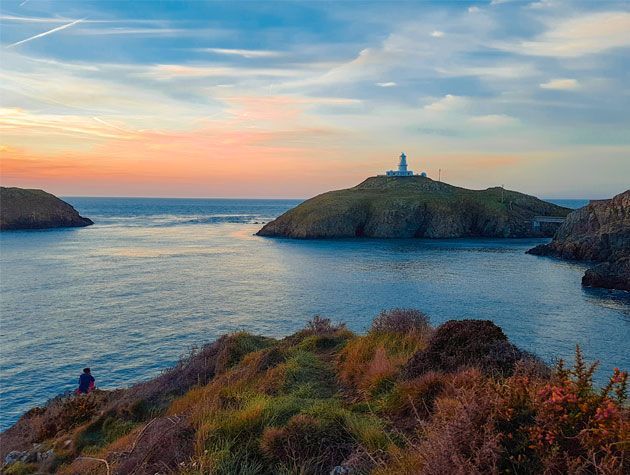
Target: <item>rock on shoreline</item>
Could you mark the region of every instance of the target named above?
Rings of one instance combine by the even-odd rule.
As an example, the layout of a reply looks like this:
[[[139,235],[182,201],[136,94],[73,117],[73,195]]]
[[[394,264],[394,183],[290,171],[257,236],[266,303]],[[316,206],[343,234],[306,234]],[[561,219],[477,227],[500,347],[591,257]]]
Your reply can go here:
[[[93,224],[91,220],[82,216],[69,204],[51,194],[41,190],[0,187],[0,230],[38,229],[87,226]]]
[[[537,246],[527,252],[531,254],[556,257],[569,260],[602,262],[587,271],[582,281],[584,286],[626,290],[630,290],[630,189],[608,200],[597,200],[571,213],[559,229],[551,243]]]
[[[265,225],[257,234],[261,236],[298,238],[306,239],[364,237],[383,238],[531,237],[552,236],[555,229],[548,227],[534,229],[531,222],[535,216],[565,217],[569,210],[524,194],[496,187],[483,190],[469,190],[419,176],[405,177],[391,177],[379,176],[369,178],[359,185],[349,189],[328,192],[308,200]]]
[[[582,279],[582,285],[589,287],[594,287],[614,289],[630,291],[630,257],[625,257],[612,262],[605,262],[588,269]]]

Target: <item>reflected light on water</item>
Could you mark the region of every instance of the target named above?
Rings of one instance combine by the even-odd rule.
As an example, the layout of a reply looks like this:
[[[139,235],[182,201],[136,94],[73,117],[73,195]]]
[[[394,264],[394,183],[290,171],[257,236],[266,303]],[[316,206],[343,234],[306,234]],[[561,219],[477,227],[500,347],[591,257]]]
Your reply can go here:
[[[353,331],[364,331],[381,308],[415,307],[429,314],[434,325],[455,318],[493,319],[516,344],[549,360],[558,357],[570,358],[578,342],[588,358],[601,360],[600,383],[614,366],[629,368],[630,300],[626,294],[581,289],[580,282],[585,266],[524,254],[540,240],[451,240],[447,241],[381,240],[302,241],[254,237],[262,222],[292,206],[296,202],[181,200],[166,203],[169,213],[161,214],[159,201],[78,199],[73,202],[82,213],[93,218],[98,224],[82,229],[4,233],[0,237],[1,371],[2,428],[26,410],[73,386],[81,368],[91,365],[100,387],[111,388],[128,385],[151,376],[175,362],[192,345],[204,344],[227,332],[243,330],[279,337],[296,331],[315,313],[346,322]],[[229,215],[224,221],[215,221],[219,215]]]

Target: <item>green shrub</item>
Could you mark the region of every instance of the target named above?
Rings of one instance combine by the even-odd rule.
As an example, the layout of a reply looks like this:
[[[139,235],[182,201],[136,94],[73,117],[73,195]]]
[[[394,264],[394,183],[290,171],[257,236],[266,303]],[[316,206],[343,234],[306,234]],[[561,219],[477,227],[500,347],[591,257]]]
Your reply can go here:
[[[285,425],[291,417],[297,414],[310,404],[310,400],[299,396],[300,395],[291,395],[287,396],[281,396],[270,399],[265,410],[265,417],[269,422],[270,425]]]
[[[329,335],[313,335],[305,338],[298,346],[299,349],[318,352],[323,351],[340,349],[347,342],[348,336],[345,334],[331,334]]]
[[[244,356],[250,353],[270,347],[275,343],[274,339],[261,336],[252,335],[245,332],[239,332],[229,336],[223,347],[217,356],[216,367],[216,372],[220,373],[224,372],[240,363]]]
[[[301,414],[293,417],[284,428],[267,428],[262,436],[261,447],[262,451],[268,460],[275,465],[293,473],[328,473],[335,466],[341,463],[351,452],[353,445],[352,437],[339,421],[335,419],[318,419],[310,415]]]
[[[283,390],[290,393],[300,392],[301,397],[309,398],[327,398],[332,396],[335,392],[335,375],[328,366],[312,353],[304,350],[298,350],[286,361]]]
[[[202,471],[193,473],[210,473],[218,475],[231,475],[235,474],[244,475],[257,475],[267,473],[264,462],[257,451],[253,453],[247,446],[243,446],[238,440],[219,438],[215,438],[208,446],[202,458]]]
[[[75,447],[80,451],[94,451],[105,446],[130,432],[137,425],[132,421],[124,420],[111,415],[100,418],[88,426],[78,434],[75,440]]]
[[[409,381],[402,381],[397,383],[391,392],[390,392],[378,402],[378,412],[396,422],[401,429],[406,429],[415,427],[420,419],[424,420],[430,416],[436,399],[442,391],[447,383],[447,379],[443,373],[429,372],[419,377]]]
[[[37,473],[38,469],[36,464],[28,463],[17,461],[5,468],[4,469],[3,473],[7,475],[26,475],[30,474]]]

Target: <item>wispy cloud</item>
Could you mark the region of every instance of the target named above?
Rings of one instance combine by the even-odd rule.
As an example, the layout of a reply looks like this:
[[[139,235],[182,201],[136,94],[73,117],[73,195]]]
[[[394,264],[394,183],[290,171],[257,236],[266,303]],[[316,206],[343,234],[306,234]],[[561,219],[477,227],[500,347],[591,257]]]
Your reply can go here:
[[[6,48],[11,48],[49,35],[66,29],[80,23],[86,19],[79,19],[44,32],[30,37],[20,41],[7,45]]]
[[[228,77],[240,78],[247,77],[294,77],[305,74],[303,72],[294,69],[270,68],[254,68],[234,67],[207,65],[164,64],[163,64],[148,67],[134,74],[135,76],[149,78],[159,80],[166,80],[178,78]]]
[[[0,17],[0,21],[6,21],[22,23],[63,23],[72,20],[67,18],[49,17],[30,17],[2,14]]]
[[[112,27],[104,28],[83,28],[75,30],[75,34],[85,36],[127,35],[150,36],[176,36],[184,34],[189,34],[191,30],[180,28],[158,28],[136,27]]]
[[[496,45],[500,48],[526,55],[569,58],[598,53],[613,48],[630,47],[630,12],[616,11],[584,14],[573,18],[563,20],[553,25],[543,34],[531,41],[524,41],[514,44]]]
[[[557,90],[575,90],[579,88],[579,82],[575,79],[570,79],[553,79],[545,83],[540,83],[540,88],[544,89]]]
[[[123,127],[113,124],[110,122],[105,120],[98,117],[92,117],[93,120],[101,124],[119,131],[126,133],[133,133],[133,131],[131,131]]]
[[[465,65],[457,66],[437,67],[435,71],[444,76],[461,77],[467,76],[481,78],[489,78],[512,79],[528,77],[535,75],[538,73],[535,67],[531,64],[521,63],[492,64],[486,65]]]
[[[518,123],[517,119],[508,115],[502,114],[490,114],[486,115],[478,116],[471,117],[468,121],[473,124],[485,126],[502,126],[513,125]]]
[[[201,48],[196,51],[206,52],[215,54],[224,55],[238,56],[246,58],[266,58],[279,57],[284,55],[285,53],[277,51],[261,50],[239,49],[213,48]]]
[[[13,130],[17,130],[21,134],[34,137],[38,136],[51,135],[72,136],[82,138],[90,137],[98,139],[123,139],[128,138],[126,133],[122,135],[111,130],[111,127],[104,128],[96,125],[87,118],[82,116],[72,115],[64,115],[42,114],[35,113],[16,108],[4,108],[0,110],[0,130],[3,130],[5,134],[9,134]]]
[[[436,101],[430,103],[424,106],[423,109],[430,112],[438,112],[438,113],[450,111],[464,107],[467,103],[467,99],[463,97],[450,94],[447,94],[442,98]]]
[[[488,173],[471,174],[470,150],[478,150],[479,156],[524,157],[509,175],[527,190],[526,176],[538,183],[526,160],[536,153],[572,164],[577,150],[585,145],[615,142],[621,149],[610,179],[627,174],[617,171],[626,166],[628,114],[620,97],[627,92],[627,67],[621,54],[598,54],[629,46],[626,9],[615,3],[567,3],[535,0],[490,8],[488,0],[465,3],[406,2],[394,16],[382,14],[382,5],[368,3],[359,15],[341,4],[309,19],[308,25],[301,23],[306,6],[289,1],[276,11],[278,23],[269,24],[265,7],[252,5],[251,18],[242,18],[229,8],[210,11],[201,2],[166,10],[154,10],[145,2],[85,5],[81,0],[30,3],[29,8],[18,9],[19,0],[12,9],[5,8],[0,16],[3,44],[0,91],[9,110],[1,132],[3,145],[36,153],[35,161],[75,154],[77,164],[92,159],[89,173],[95,176],[116,161],[116,177],[128,177],[129,166],[136,167],[132,178],[119,178],[136,184],[147,178],[146,156],[161,161],[165,179],[160,182],[160,191],[176,172],[185,181],[203,177],[203,187],[220,175],[231,186],[244,179],[242,170],[274,179],[250,181],[259,193],[262,182],[298,186],[297,173],[311,173],[321,190],[334,186],[326,156],[349,156],[353,179],[340,185],[347,186],[367,170],[376,171],[388,165],[388,154],[402,142],[430,167],[449,167],[463,185],[487,185]],[[62,39],[74,38],[51,49],[50,41],[35,42],[22,49],[18,45],[66,28]],[[582,187],[601,166],[582,166],[583,180],[561,176],[573,187]],[[173,157],[194,156],[194,166],[183,169]],[[290,178],[286,166],[298,157],[299,163]],[[71,23],[84,16],[90,17],[70,28]],[[231,157],[237,146],[238,167]],[[24,178],[36,176],[25,168]],[[323,8],[316,2],[308,11]],[[278,164],[271,174],[268,163]]]
[[[556,6],[557,2],[554,0],[539,0],[541,1],[537,1],[530,3],[527,7],[527,8],[534,9],[541,9],[550,8]]]

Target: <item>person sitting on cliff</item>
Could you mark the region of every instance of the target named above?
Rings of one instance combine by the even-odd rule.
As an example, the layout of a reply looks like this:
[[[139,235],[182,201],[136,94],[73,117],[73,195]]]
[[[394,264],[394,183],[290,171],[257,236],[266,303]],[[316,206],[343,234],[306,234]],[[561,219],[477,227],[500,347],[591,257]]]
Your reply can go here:
[[[91,392],[95,387],[95,378],[91,374],[90,368],[84,368],[83,372],[79,378],[79,386],[76,391],[77,394],[87,394]]]

